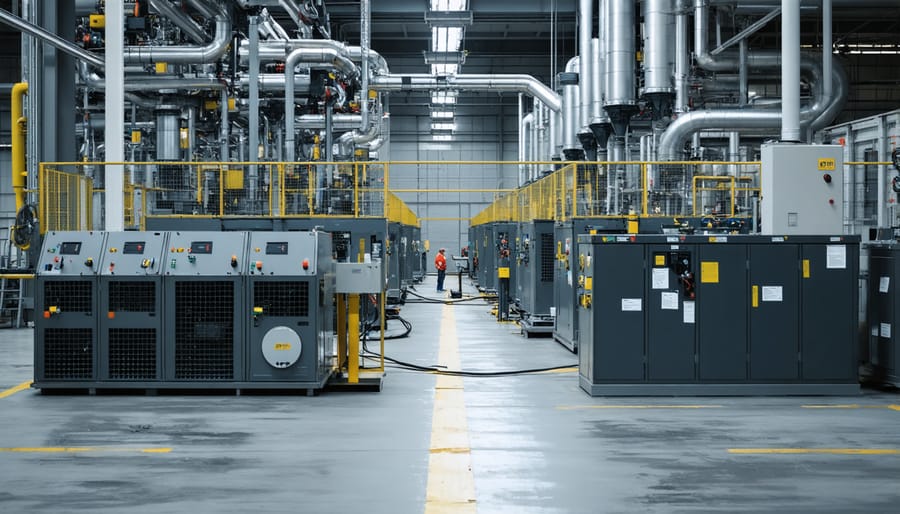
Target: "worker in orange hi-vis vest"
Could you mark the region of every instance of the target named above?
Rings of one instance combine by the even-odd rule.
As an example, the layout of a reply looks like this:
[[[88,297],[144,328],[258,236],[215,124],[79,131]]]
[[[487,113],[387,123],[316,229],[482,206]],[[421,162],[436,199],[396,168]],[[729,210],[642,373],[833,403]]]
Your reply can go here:
[[[444,292],[444,281],[446,273],[447,262],[445,256],[445,249],[441,248],[435,258],[434,264],[437,271],[437,292]]]

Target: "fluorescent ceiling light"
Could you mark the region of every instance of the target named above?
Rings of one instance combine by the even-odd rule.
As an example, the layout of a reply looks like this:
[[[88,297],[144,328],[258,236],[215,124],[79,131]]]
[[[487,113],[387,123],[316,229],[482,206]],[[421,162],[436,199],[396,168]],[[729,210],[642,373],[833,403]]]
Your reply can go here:
[[[433,134],[432,136],[432,140],[435,141],[452,141],[454,137],[450,134]]]
[[[440,52],[455,51],[459,51],[463,35],[463,31],[462,27],[434,27],[432,30],[432,51]]]
[[[431,131],[452,131],[456,129],[456,124],[452,122],[431,122]]]
[[[458,73],[459,69],[459,64],[432,64],[431,69],[432,75],[454,75]]]
[[[438,119],[453,119],[454,115],[453,111],[436,110],[431,112],[431,118]]]
[[[447,104],[455,104],[457,100],[457,91],[433,91],[431,95],[431,103],[434,104],[446,105]]]
[[[459,11],[466,10],[467,4],[467,0],[430,0],[430,8],[434,11]]]

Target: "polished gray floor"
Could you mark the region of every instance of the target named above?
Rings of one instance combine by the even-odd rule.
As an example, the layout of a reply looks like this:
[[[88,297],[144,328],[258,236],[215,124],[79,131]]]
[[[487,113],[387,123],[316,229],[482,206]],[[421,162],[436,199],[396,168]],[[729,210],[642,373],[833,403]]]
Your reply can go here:
[[[590,398],[578,388],[575,372],[492,378],[465,378],[464,389],[477,508],[480,513],[715,512],[900,512],[900,396],[877,392],[846,398]],[[424,513],[436,376],[389,368],[382,393],[326,393],[319,396],[55,396],[27,390],[0,399],[0,447],[43,451],[0,451],[0,512],[155,512],[342,512]],[[519,369],[576,363],[575,357],[550,339],[522,339],[515,325],[494,323],[488,306],[478,301],[454,307],[461,364],[467,370]],[[415,326],[409,338],[387,342],[387,354],[420,365],[437,364],[442,304],[408,304],[401,313]],[[31,379],[31,330],[1,330],[0,335],[0,391]],[[433,277],[418,291],[435,296]],[[48,448],[90,449],[86,451],[48,452]],[[153,448],[171,448],[170,453],[143,453]],[[759,453],[774,450],[829,453]],[[850,450],[870,450],[869,454],[845,454]]]

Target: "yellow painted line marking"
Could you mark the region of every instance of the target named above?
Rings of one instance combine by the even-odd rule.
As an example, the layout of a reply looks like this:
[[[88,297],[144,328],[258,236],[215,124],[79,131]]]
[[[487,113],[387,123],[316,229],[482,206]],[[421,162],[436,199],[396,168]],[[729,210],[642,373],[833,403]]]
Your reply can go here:
[[[30,388],[32,381],[26,381],[14,387],[5,390],[0,393],[0,399],[8,397],[14,394]]]
[[[733,454],[753,455],[756,454],[817,454],[840,455],[900,455],[900,449],[877,449],[855,448],[738,448],[734,449],[728,449],[728,453]]]
[[[471,456],[462,377],[439,374],[436,378],[425,507],[424,514],[459,513],[477,513],[474,480],[471,464]],[[453,307],[445,305],[442,313],[441,332],[438,361],[449,369],[460,369],[458,342]]]
[[[13,453],[76,453],[99,452],[126,452],[149,453],[170,453],[173,449],[167,447],[149,448],[125,448],[103,447],[13,447],[9,448],[0,448],[0,452]]]
[[[636,405],[573,405],[569,406],[565,405],[556,407],[557,410],[571,410],[594,409],[713,409],[722,408],[722,405],[667,405],[663,404],[657,405],[644,405],[638,404]]]
[[[851,404],[835,404],[831,405],[827,404],[817,404],[813,405],[802,405],[801,407],[805,409],[881,409],[900,410],[900,405],[873,405]]]
[[[574,367],[570,367],[557,369],[555,370],[551,370],[540,372],[542,374],[548,374],[569,373],[578,372],[578,367],[576,366]]]

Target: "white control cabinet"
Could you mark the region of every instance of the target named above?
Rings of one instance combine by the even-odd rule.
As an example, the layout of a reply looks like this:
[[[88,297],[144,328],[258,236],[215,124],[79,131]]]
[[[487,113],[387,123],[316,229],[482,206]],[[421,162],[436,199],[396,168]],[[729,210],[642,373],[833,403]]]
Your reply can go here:
[[[763,234],[796,235],[834,235],[843,233],[843,156],[842,147],[837,145],[766,144],[761,147],[762,166],[761,185],[761,229]]]

